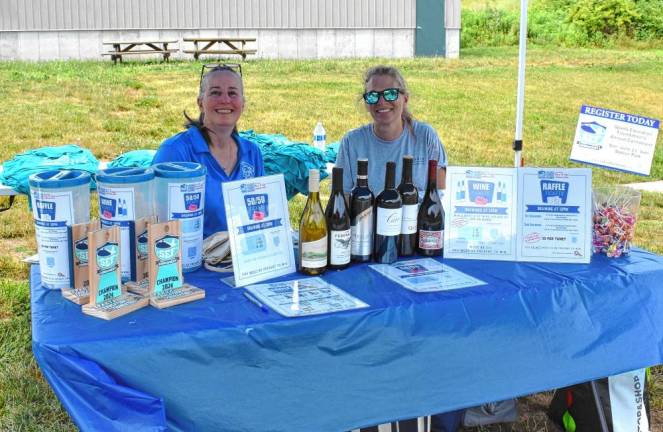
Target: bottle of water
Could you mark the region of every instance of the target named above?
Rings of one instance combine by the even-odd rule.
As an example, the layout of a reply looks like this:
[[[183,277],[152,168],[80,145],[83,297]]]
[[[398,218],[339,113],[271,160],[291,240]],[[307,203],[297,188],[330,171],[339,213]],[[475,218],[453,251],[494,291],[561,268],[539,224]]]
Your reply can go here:
[[[316,125],[313,132],[313,146],[318,149],[324,152],[326,143],[326,132],[320,120]]]

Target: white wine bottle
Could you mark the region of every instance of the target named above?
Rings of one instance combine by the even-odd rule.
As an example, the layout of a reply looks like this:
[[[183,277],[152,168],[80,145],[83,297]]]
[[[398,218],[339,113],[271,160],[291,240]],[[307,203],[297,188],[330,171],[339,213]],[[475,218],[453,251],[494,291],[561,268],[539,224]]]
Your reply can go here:
[[[328,258],[328,238],[327,227],[319,196],[319,171],[312,168],[309,172],[309,194],[301,219],[299,229],[299,272],[309,275],[318,275],[322,273],[326,270]]]

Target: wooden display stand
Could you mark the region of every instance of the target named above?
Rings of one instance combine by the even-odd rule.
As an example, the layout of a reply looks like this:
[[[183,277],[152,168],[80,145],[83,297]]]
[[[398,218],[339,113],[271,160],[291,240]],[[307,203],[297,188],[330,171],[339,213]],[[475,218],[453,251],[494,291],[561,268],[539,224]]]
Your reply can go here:
[[[149,279],[150,305],[160,309],[205,298],[205,290],[183,283],[181,252],[180,220],[174,220],[166,222],[149,225],[148,230],[149,260]]]
[[[89,267],[88,263],[89,259],[88,238],[89,233],[99,229],[99,221],[97,220],[91,222],[71,225],[70,259],[72,260],[71,288],[66,289],[62,289],[62,296],[66,299],[80,305],[85,304],[89,302]]]
[[[126,292],[126,288],[122,285],[120,264],[121,260],[120,235],[119,227],[114,226],[109,228],[91,232],[88,236],[88,245],[90,253],[89,266],[90,281],[89,288],[89,303],[82,306],[83,313],[103,319],[110,320],[129,313],[146,306],[149,302],[148,298],[135,294]]]
[[[149,266],[148,225],[158,222],[156,216],[149,216],[135,221],[135,245],[136,267],[136,281],[130,281],[125,284],[128,291],[145,297],[149,297]]]

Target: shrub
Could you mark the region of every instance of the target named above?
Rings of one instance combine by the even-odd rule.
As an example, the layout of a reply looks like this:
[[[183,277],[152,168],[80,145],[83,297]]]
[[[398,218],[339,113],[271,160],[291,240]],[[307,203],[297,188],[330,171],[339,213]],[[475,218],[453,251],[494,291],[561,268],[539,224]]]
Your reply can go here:
[[[607,36],[616,35],[633,35],[635,26],[640,18],[640,15],[633,0],[580,0],[571,7],[568,17],[569,21],[590,37],[596,34],[602,34]]]

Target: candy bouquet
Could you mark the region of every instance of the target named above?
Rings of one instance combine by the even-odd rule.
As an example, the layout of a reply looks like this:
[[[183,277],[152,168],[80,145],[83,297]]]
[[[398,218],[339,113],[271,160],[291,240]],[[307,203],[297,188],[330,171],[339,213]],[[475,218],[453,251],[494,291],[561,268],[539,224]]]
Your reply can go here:
[[[604,253],[609,257],[618,257],[629,253],[634,236],[635,227],[641,196],[640,192],[630,188],[621,186],[614,186],[610,187],[601,187],[593,189],[593,253]]]

